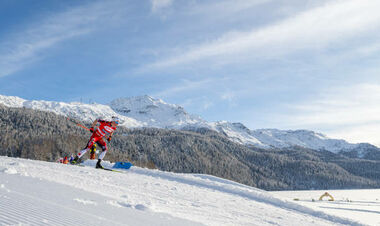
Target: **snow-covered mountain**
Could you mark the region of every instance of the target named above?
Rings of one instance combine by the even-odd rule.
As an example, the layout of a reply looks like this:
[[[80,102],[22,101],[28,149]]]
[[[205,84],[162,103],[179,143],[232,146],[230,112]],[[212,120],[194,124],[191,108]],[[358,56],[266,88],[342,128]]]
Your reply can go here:
[[[180,106],[173,104],[169,104],[160,99],[155,99],[146,95],[142,96],[127,98],[120,98],[112,101],[109,105],[115,112],[121,115],[131,118],[135,119],[143,124],[148,127],[169,128],[176,128],[178,129],[189,125],[193,125],[201,127],[207,125],[207,122],[198,116],[189,114]]]
[[[41,100],[39,101],[34,100],[30,101],[18,97],[10,96],[6,96],[0,95],[0,103],[8,107],[12,107],[21,108],[23,107],[38,110],[53,112],[57,114],[77,119],[88,122],[90,122],[98,118],[109,119],[117,115],[123,121],[123,125],[129,127],[139,127],[144,126],[144,123],[138,121],[132,118],[127,117],[122,115],[118,115],[112,110],[110,106],[106,105],[98,104],[87,104],[76,102],[66,103],[62,102],[46,101]]]
[[[327,150],[335,153],[356,151],[358,156],[364,156],[368,150],[373,150],[378,148],[369,144],[354,144],[338,139],[331,139],[320,133],[306,130],[291,130],[263,129],[251,130],[242,124],[223,121],[217,122],[207,122],[198,116],[187,113],[181,106],[166,103],[162,100],[153,98],[147,95],[136,97],[114,99],[109,105],[97,104],[87,104],[75,102],[69,103],[46,101],[31,101],[22,99],[18,97],[4,96],[0,95],[0,104],[10,107],[23,107],[46,111],[55,112],[54,113],[89,122],[97,118],[109,119],[113,116],[118,116],[122,121],[122,125],[128,127],[149,127],[179,129],[188,129],[207,128],[226,135],[230,139],[235,142],[246,145],[250,145],[263,148],[285,148],[295,146],[299,146],[316,150]]]
[[[298,225],[361,225],[367,218],[376,217],[377,211],[365,209],[361,200],[355,210],[368,213],[358,221],[350,217],[353,211],[347,211],[352,204],[343,210],[332,213],[336,202],[324,208],[302,206],[291,200],[275,196],[266,191],[209,175],[201,174],[178,174],[135,167],[121,173],[95,169],[95,160],[86,160],[84,167],[0,156],[0,225],[150,225]],[[318,205],[326,205],[332,202],[319,201]],[[104,162],[105,166],[112,167],[112,163]],[[377,202],[371,201],[371,206]],[[366,197],[361,194],[360,198]]]
[[[373,145],[355,144],[349,143],[344,140],[340,139],[331,139],[327,137],[323,134],[312,131],[306,130],[289,130],[267,129],[260,129],[251,131],[252,136],[257,137],[261,142],[269,144],[269,142],[272,146],[281,148],[284,147],[299,146],[309,148],[315,150],[327,150],[336,153],[343,151],[349,151],[365,146],[371,146]],[[365,153],[360,153],[362,156]]]
[[[323,134],[307,130],[289,130],[267,129],[250,130],[241,123],[232,123],[223,121],[221,122],[210,123],[211,127],[215,130],[226,135],[232,140],[238,143],[263,148],[288,148],[298,146],[319,151],[324,150],[335,153],[346,152],[355,152],[355,157],[362,157],[372,151],[380,151],[376,146],[366,143],[353,144],[341,139],[333,139],[329,138]]]
[[[253,132],[250,130],[245,126],[241,123],[233,123],[225,121],[221,121],[217,122],[209,123],[210,129],[216,130],[217,131],[225,135],[235,142],[242,144],[255,146],[258,147],[264,148],[268,148],[272,147],[271,143],[265,143],[261,141],[257,138],[251,134]]]

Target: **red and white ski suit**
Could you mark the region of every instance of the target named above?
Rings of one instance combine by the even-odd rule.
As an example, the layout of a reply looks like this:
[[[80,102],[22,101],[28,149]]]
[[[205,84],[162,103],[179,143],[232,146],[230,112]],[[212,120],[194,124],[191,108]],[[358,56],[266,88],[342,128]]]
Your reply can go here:
[[[78,157],[80,157],[84,155],[87,151],[91,149],[92,146],[96,143],[103,149],[102,153],[100,154],[98,159],[103,159],[108,149],[107,150],[107,145],[105,141],[104,142],[103,137],[109,137],[113,134],[112,133],[117,129],[111,125],[111,122],[102,120],[98,120],[98,123],[100,123],[100,126],[93,133],[85,149],[81,151],[78,153]]]

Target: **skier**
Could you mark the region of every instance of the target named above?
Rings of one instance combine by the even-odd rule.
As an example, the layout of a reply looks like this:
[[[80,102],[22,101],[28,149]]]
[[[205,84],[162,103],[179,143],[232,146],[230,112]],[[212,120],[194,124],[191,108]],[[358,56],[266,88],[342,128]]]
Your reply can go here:
[[[80,163],[80,159],[86,152],[90,150],[95,143],[96,143],[102,148],[102,152],[101,153],[98,157],[98,161],[96,165],[96,168],[102,168],[104,167],[100,164],[105,155],[108,149],[107,150],[107,145],[103,138],[105,136],[109,143],[110,142],[112,138],[113,133],[116,129],[116,128],[119,123],[119,119],[116,117],[112,117],[112,121],[107,121],[98,119],[94,121],[90,129],[91,132],[93,133],[86,147],[86,148],[79,152],[72,162],[72,164],[76,164]],[[94,127],[98,124],[96,123],[101,123],[95,131]]]

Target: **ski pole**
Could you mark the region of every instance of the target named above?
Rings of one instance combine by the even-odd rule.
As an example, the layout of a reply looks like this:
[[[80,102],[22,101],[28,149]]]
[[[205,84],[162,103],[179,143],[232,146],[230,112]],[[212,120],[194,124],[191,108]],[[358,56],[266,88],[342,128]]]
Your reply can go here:
[[[90,131],[90,129],[79,123],[77,123],[73,121],[69,118],[67,116],[67,120],[68,120],[74,123],[78,126],[89,131]]]
[[[90,130],[90,129],[78,123],[76,125],[83,128],[84,129],[88,130],[89,132]]]

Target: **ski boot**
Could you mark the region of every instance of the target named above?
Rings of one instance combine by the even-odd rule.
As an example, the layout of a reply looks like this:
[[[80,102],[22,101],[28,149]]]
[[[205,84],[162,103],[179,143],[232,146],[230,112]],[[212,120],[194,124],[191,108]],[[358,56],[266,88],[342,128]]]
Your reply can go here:
[[[101,161],[103,160],[99,159],[98,158],[98,162],[96,164],[96,168],[104,169],[105,168],[101,165]]]
[[[70,162],[70,164],[75,165],[77,165],[81,163],[82,162],[80,158],[77,156]]]

